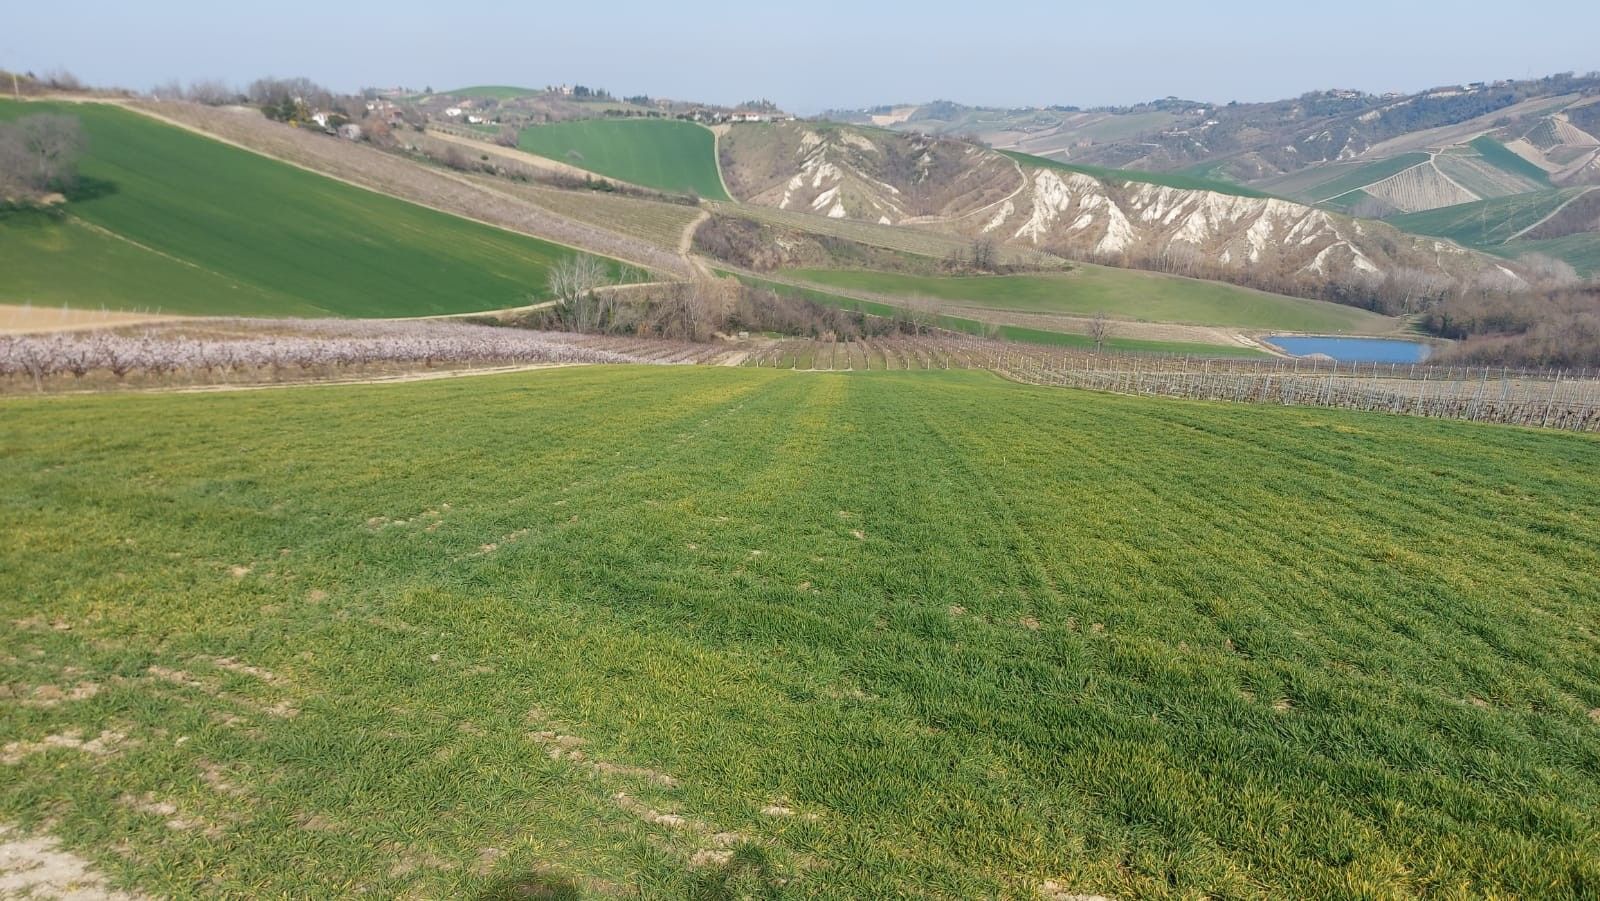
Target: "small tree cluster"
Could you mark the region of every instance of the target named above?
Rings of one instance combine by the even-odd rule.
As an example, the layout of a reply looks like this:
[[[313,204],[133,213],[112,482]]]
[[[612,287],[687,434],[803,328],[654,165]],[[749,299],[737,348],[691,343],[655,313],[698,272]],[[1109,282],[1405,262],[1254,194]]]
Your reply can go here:
[[[237,103],[246,98],[242,93],[217,78],[191,81],[186,87],[175,79],[157,86],[151,90],[150,95],[155,99],[163,101],[187,101],[212,106],[220,106]]]
[[[50,192],[69,190],[76,180],[78,160],[88,144],[77,116],[50,113],[25,116],[9,123],[0,123],[0,202],[35,202]]]
[[[276,121],[293,122],[306,121],[314,109],[325,109],[333,104],[334,96],[331,91],[306,78],[300,77],[285,79],[269,77],[253,81],[246,91],[247,99],[262,110],[263,114]]]
[[[1437,361],[1485,365],[1500,365],[1566,368],[1600,366],[1600,289],[1576,289],[1538,294],[1506,295],[1494,294],[1452,296],[1422,315],[1418,324],[1429,332],[1461,342],[1436,357]]]

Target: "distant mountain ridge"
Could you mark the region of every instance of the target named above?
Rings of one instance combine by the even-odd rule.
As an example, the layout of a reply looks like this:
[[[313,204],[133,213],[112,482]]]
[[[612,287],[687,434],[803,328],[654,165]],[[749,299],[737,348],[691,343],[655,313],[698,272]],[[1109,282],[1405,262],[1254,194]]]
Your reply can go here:
[[[969,138],[1003,151],[1028,153],[1093,171],[1098,166],[1221,180],[1325,210],[1393,221],[1399,226],[1461,241],[1465,235],[1495,236],[1471,245],[1508,258],[1532,251],[1556,256],[1587,275],[1600,275],[1600,231],[1586,212],[1593,199],[1585,198],[1571,214],[1563,209],[1577,189],[1600,184],[1600,73],[1445,86],[1405,95],[1332,90],[1266,103],[1207,104],[1175,98],[1129,107],[1083,110],[1068,106],[1006,110],[966,106],[946,101],[829,114],[897,131]],[[1471,217],[1510,213],[1509,223],[1558,213],[1565,213],[1542,230],[1460,226]]]

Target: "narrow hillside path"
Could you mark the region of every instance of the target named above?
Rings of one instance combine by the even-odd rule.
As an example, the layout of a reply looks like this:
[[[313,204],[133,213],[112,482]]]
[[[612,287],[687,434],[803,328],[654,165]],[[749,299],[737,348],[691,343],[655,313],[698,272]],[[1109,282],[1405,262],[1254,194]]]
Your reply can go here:
[[[680,237],[677,251],[678,255],[687,259],[690,255],[692,249],[694,236],[701,225],[711,218],[711,213],[702,207],[695,219],[686,225]]]
[[[425,131],[426,136],[474,150],[496,155],[507,160],[520,163],[555,174],[582,179],[602,179],[613,184],[656,194],[659,190],[619,179],[608,175],[604,176],[561,161],[531,153],[518,148],[511,148],[485,141],[480,141],[430,128]]]
[[[1562,203],[1541,219],[1507,238],[1502,244],[1509,243],[1538,228],[1557,215],[1571,204],[1595,191],[1600,190],[1600,186],[1592,186],[1576,194]]]
[[[1417,169],[1432,165],[1432,156],[1429,160],[1415,164],[1390,175],[1337,194],[1312,201],[1307,206],[1317,206],[1360,191],[1365,191],[1383,183],[1400,177]]]
[[[720,151],[720,143],[723,135],[730,126],[724,125],[709,127],[713,135],[713,156],[714,166],[718,175],[719,181],[726,196],[731,202],[738,203],[738,199],[729,188],[724,175]]]

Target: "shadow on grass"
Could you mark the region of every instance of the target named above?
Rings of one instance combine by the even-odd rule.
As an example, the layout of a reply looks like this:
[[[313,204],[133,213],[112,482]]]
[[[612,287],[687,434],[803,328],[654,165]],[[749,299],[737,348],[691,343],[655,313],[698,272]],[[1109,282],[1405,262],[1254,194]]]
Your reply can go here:
[[[62,192],[69,202],[75,203],[93,200],[113,195],[119,192],[118,185],[113,181],[83,176],[79,176],[71,186]]]
[[[738,847],[726,863],[703,872],[692,884],[689,897],[706,901],[722,901],[726,899],[777,899],[785,896],[784,883],[776,871],[766,851],[759,846],[745,844]]]
[[[555,874],[535,871],[506,877],[495,881],[487,889],[475,896],[474,901],[566,901],[578,899],[582,897],[577,885],[571,880]]]

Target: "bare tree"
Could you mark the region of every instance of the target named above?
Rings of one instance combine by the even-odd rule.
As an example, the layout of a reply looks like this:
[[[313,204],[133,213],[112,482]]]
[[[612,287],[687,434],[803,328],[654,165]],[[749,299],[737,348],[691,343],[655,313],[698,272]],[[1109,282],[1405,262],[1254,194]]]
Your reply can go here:
[[[581,254],[564,258],[550,268],[547,285],[550,293],[562,308],[570,325],[575,331],[590,332],[598,330],[600,323],[601,308],[595,296],[596,291],[606,283],[607,276],[605,264],[597,257]]]
[[[159,101],[171,101],[183,99],[185,95],[182,85],[177,79],[173,79],[151,88],[150,96]]]
[[[31,176],[29,155],[16,128],[0,123],[0,207],[8,201],[26,200],[37,195]]]
[[[73,116],[58,114],[40,114],[21,118],[15,122],[36,172],[36,185],[41,191],[57,184],[68,185],[75,180],[77,161],[87,144],[79,120]]]
[[[189,101],[212,106],[221,106],[235,101],[239,97],[238,92],[229,87],[225,82],[217,79],[205,79],[191,82],[185,95]]]
[[[42,194],[56,187],[67,187],[75,180],[77,160],[87,144],[77,117],[59,114],[38,114],[23,117],[10,124],[0,123],[0,191],[9,196],[20,197]]]
[[[974,240],[971,249],[971,262],[974,269],[983,272],[994,271],[997,253],[995,241],[988,237],[981,237]]]
[[[1097,312],[1090,321],[1088,335],[1094,343],[1095,351],[1100,352],[1105,342],[1111,336],[1111,324],[1104,312]]]

